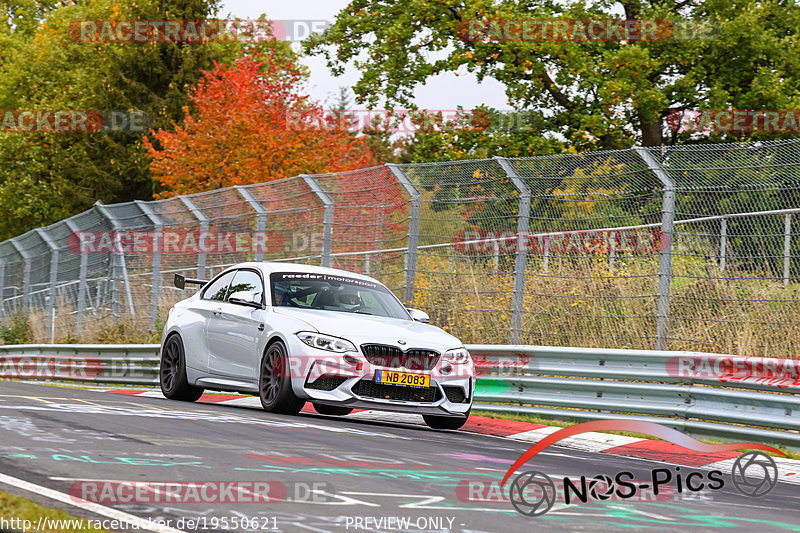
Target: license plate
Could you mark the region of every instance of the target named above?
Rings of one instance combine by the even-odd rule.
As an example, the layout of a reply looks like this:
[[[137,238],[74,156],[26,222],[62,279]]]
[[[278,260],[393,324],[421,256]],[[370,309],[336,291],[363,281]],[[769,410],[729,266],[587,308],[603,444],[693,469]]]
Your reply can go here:
[[[375,382],[377,383],[397,385],[415,387],[426,388],[430,386],[430,375],[381,370],[376,370],[375,377]]]

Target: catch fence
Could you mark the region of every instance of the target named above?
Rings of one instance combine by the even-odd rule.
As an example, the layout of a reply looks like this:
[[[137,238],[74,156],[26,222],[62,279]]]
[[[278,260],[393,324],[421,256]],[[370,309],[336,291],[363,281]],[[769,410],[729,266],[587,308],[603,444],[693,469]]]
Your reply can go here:
[[[97,331],[124,320],[142,329],[158,330],[171,304],[190,295],[171,286],[175,271],[206,279],[232,264],[253,259],[319,264],[372,275],[390,287],[407,305],[424,309],[436,323],[468,342],[697,351],[793,358],[800,354],[800,291],[796,215],[800,210],[800,140],[755,143],[676,146],[524,158],[499,158],[419,164],[390,164],[343,173],[296,177],[149,202],[140,201],[95,207],[68,219],[0,243],[0,319],[9,320],[17,311],[29,316],[35,341],[96,340]]]

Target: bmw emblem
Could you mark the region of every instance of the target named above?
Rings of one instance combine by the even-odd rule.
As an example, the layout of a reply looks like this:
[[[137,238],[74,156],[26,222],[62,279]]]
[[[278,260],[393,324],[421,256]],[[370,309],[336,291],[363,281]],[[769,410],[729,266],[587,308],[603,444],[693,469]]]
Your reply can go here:
[[[405,345],[406,343],[406,341],[401,339],[397,342],[401,345]]]

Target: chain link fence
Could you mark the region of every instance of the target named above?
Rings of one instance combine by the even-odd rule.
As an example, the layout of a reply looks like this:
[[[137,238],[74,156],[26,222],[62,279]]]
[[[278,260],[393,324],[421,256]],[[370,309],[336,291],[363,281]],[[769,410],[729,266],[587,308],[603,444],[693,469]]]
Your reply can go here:
[[[158,201],[95,206],[84,213],[0,243],[0,321],[21,313],[28,315],[36,341],[94,340],[98,331],[123,322],[157,332],[171,304],[190,295],[171,286],[175,271],[206,279],[236,262],[265,260],[319,264],[369,274],[387,284],[407,305],[424,309],[435,323],[470,343],[500,343],[619,348],[691,350],[792,358],[800,355],[800,241],[794,217],[800,210],[800,140],[646,148],[527,158],[502,158],[405,165],[391,164],[344,173],[294,177],[257,185],[241,186]]]

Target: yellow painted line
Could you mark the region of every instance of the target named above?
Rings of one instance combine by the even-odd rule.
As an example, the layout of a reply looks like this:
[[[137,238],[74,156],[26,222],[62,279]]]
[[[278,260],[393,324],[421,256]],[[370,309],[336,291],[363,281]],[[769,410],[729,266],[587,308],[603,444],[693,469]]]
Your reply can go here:
[[[52,404],[56,402],[52,402],[47,399],[41,397],[23,396],[22,397],[30,400],[34,400],[42,402],[48,404]],[[57,398],[50,398],[53,399],[59,399]]]
[[[104,406],[104,404],[101,404],[92,402],[85,400],[75,398],[74,401],[80,402],[91,405],[98,406]]]
[[[59,400],[61,401],[70,400],[69,398],[55,397],[47,397],[49,396],[39,397],[22,395],[4,394],[0,394],[0,397],[11,398],[22,398],[31,400],[35,400],[42,401],[48,403],[54,403],[52,402],[47,402],[47,400]]]

